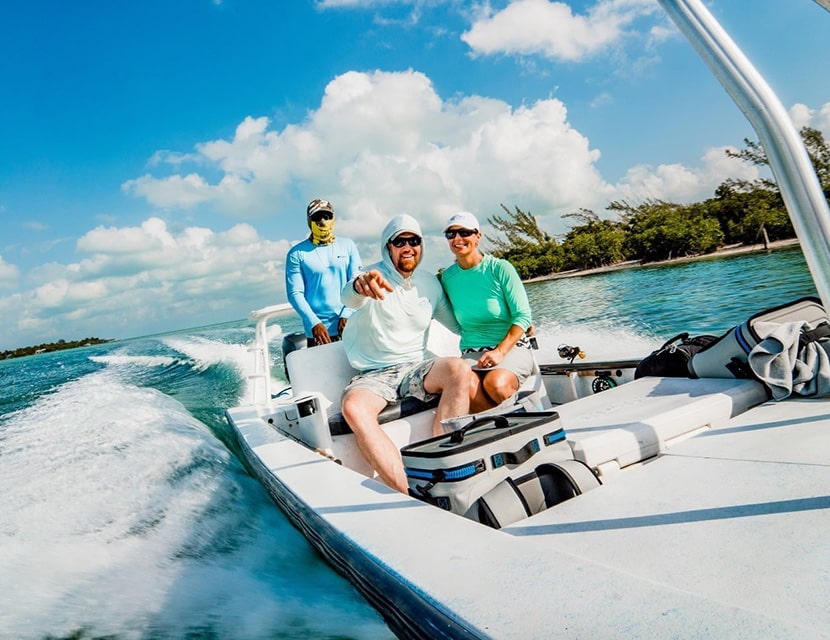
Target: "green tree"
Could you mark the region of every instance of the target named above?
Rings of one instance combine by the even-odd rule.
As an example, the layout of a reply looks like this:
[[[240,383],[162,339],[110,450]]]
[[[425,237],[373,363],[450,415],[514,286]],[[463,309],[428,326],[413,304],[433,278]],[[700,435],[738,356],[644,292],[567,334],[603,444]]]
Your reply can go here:
[[[708,200],[703,203],[719,221],[726,244],[755,244],[761,241],[791,238],[795,235],[788,213],[778,190],[760,181],[752,183],[744,181],[727,180],[717,188],[714,198]]]
[[[823,190],[826,197],[830,199],[830,144],[825,140],[821,131],[809,127],[805,127],[800,131]]]
[[[554,238],[540,228],[534,216],[529,212],[525,212],[515,205],[515,212],[511,212],[504,204],[499,204],[506,215],[493,215],[487,220],[504,238],[497,236],[485,236],[493,246],[492,255],[510,261],[516,269],[522,279],[526,279],[546,275],[558,271],[562,268],[562,249]]]
[[[629,257],[649,262],[712,252],[723,242],[723,234],[718,221],[702,204],[682,205],[658,200],[645,202],[635,206],[622,202],[612,202],[608,208],[620,213],[626,232],[624,251]]]
[[[102,339],[94,337],[90,337],[81,340],[71,341],[60,339],[56,342],[39,344],[0,352],[0,360],[21,357],[54,351],[62,350],[105,343],[112,341],[109,339]]]
[[[826,198],[830,196],[830,144],[825,140],[822,131],[809,127],[804,127],[799,131]],[[759,166],[769,166],[768,156],[759,142],[744,139],[746,148],[737,152],[727,151],[727,156],[738,158]],[[757,181],[769,187],[778,189],[771,180],[765,179]]]
[[[776,240],[794,237],[795,233],[778,187],[774,181],[764,178],[752,181],[728,180],[717,188],[714,199],[707,201],[720,221],[727,243],[755,244],[761,240]],[[810,127],[804,127],[799,131],[826,198],[830,196],[830,148],[821,131]],[[769,167],[769,159],[760,143],[745,138],[745,148],[737,152],[727,151],[728,156],[741,159],[755,165]]]
[[[564,269],[584,269],[601,267],[625,260],[624,246],[625,240],[625,232],[620,222],[602,219],[592,210],[581,208],[577,212],[564,215],[563,218],[574,218],[582,223],[572,227],[561,244],[564,261]]]

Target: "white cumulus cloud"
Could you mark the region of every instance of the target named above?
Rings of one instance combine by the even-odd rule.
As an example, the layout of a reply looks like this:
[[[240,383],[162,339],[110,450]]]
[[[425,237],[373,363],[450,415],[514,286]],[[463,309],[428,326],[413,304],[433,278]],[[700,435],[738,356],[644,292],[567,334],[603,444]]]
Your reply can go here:
[[[818,109],[813,109],[803,104],[799,103],[792,106],[789,112],[792,121],[798,130],[806,126],[821,131],[826,140],[830,141],[830,103],[826,103]]]
[[[498,203],[517,204],[543,213],[562,213],[584,204],[585,193],[599,198],[608,190],[594,165],[599,156],[586,137],[569,124],[566,106],[558,99],[545,99],[515,108],[503,101],[477,96],[446,100],[437,94],[431,81],[423,74],[412,70],[403,72],[348,72],[334,78],[327,86],[318,109],[308,114],[307,120],[274,130],[266,117],[249,117],[239,124],[232,139],[207,141],[195,147],[200,164],[216,172],[213,181],[199,173],[179,173],[178,155],[169,176],[146,175],[123,185],[125,190],[157,206],[187,208],[199,202],[209,202],[218,209],[239,216],[274,214],[274,203],[287,201],[298,183],[308,192],[324,193],[336,203],[342,233],[373,241],[376,232],[394,212],[407,211],[418,216],[427,229],[437,229],[448,215],[459,208],[470,209],[485,215],[498,210]]]
[[[0,289],[10,289],[17,285],[20,274],[18,268],[14,265],[6,262],[1,255],[0,258]]]
[[[83,257],[79,261],[67,264],[49,263],[27,273],[30,289],[0,298],[0,312],[6,320],[5,341],[15,344],[15,335],[39,336],[42,341],[64,338],[131,336],[138,326],[148,332],[241,318],[251,309],[275,303],[285,298],[281,265],[289,246],[289,242],[264,240],[251,225],[242,222],[221,233],[202,227],[170,228],[162,218],[152,217],[134,227],[98,227],[87,232],[77,242],[77,250]],[[0,284],[18,279],[16,269],[0,259]]]
[[[629,169],[623,179],[615,187],[619,198],[635,204],[648,200],[661,200],[681,202],[692,202],[712,197],[716,188],[728,177],[752,181],[760,176],[758,168],[746,162],[727,156],[726,150],[737,151],[729,147],[720,147],[707,150],[701,160],[700,166],[690,167],[680,164],[666,164],[655,167],[648,165],[639,165]]]
[[[626,34],[626,30],[637,18],[654,13],[659,8],[654,0],[602,0],[589,9],[585,15],[574,14],[569,4],[547,0],[516,0],[500,11],[492,12],[485,4],[485,11],[462,38],[476,54],[540,54],[550,58],[567,61],[580,61],[596,54],[619,42]]]

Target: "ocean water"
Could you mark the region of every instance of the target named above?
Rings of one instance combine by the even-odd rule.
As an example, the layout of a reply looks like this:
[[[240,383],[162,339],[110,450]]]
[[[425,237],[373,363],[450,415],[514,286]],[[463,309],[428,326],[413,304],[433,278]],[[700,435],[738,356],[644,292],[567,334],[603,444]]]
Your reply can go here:
[[[234,453],[223,410],[245,399],[252,362],[247,348],[253,337],[252,322],[241,321],[0,362],[0,638],[122,638],[126,639],[209,638],[259,639],[292,638],[372,639],[393,637],[387,626],[347,582],[326,565],[281,514],[262,487],[248,475]],[[678,332],[720,334],[758,311],[816,292],[799,249],[540,282],[528,285],[540,345],[539,362],[562,362],[555,353],[559,344],[577,345],[593,359],[641,357]],[[299,319],[288,313],[272,328],[276,371],[281,371],[280,334],[300,329]]]

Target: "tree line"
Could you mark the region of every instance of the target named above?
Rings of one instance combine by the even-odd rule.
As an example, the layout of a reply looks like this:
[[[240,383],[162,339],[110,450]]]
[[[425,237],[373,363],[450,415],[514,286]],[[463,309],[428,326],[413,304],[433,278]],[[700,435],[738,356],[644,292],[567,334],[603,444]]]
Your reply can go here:
[[[681,204],[660,200],[649,200],[635,204],[624,201],[612,201],[605,209],[613,214],[611,218],[602,218],[593,210],[582,208],[562,216],[575,222],[570,230],[559,237],[552,236],[540,228],[534,216],[516,206],[513,212],[502,203],[503,214],[492,215],[487,221],[502,235],[485,236],[492,245],[492,255],[510,260],[524,280],[559,272],[603,267],[626,261],[650,262],[711,253],[724,246],[758,244],[796,237],[778,186],[770,179],[749,181],[728,179],[717,188],[712,198],[692,204]],[[806,126],[800,132],[826,197],[830,200],[830,147],[820,131]],[[760,166],[769,166],[769,161],[759,142],[744,139],[745,148],[739,151],[727,151],[727,155]]]
[[[70,349],[83,346],[106,343],[112,340],[93,337],[80,340],[72,341],[66,341],[61,339],[56,342],[46,343],[10,350],[0,352],[0,360],[20,357],[61,350]]]

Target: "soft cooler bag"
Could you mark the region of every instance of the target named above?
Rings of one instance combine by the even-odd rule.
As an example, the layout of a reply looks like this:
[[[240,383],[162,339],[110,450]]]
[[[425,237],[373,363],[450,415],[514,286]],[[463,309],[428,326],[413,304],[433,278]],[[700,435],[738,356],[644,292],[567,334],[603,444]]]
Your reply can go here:
[[[475,501],[508,476],[516,477],[529,473],[541,464],[572,459],[572,452],[566,440],[566,434],[555,411],[486,416],[475,420],[459,430],[406,446],[401,451],[410,495],[455,513],[477,520],[477,507],[472,509]]]
[[[814,340],[826,333],[828,318],[818,298],[807,297],[755,314],[744,322],[736,326],[712,344],[694,354],[688,363],[689,375],[694,378],[754,378],[747,361],[748,355],[753,348],[766,337],[758,332],[757,327],[758,323],[776,323],[803,322],[802,337],[806,340]]]

